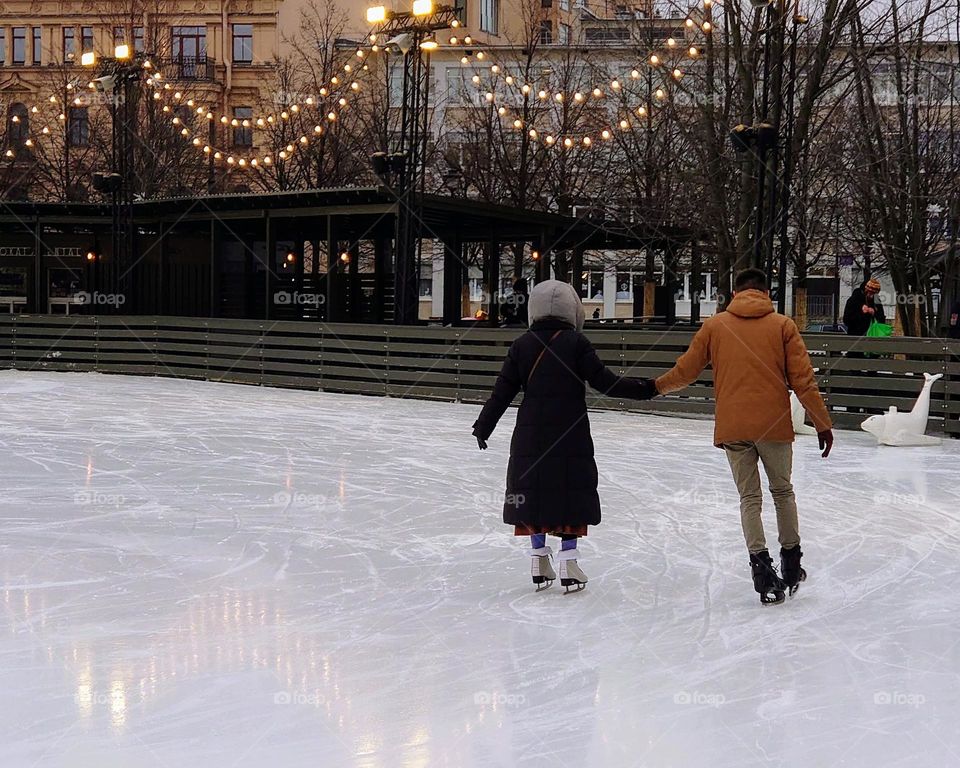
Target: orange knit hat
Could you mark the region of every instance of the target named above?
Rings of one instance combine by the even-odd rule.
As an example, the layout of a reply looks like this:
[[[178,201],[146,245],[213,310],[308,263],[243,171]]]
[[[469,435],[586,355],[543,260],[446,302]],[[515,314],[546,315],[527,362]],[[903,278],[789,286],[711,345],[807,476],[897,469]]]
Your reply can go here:
[[[865,290],[875,292],[879,292],[881,289],[881,285],[879,281],[875,279],[870,279],[865,286]]]

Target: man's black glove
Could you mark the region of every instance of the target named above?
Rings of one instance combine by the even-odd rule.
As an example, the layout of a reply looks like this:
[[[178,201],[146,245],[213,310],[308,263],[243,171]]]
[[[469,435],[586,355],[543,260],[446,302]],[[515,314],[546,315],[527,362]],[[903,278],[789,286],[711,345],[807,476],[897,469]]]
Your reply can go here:
[[[831,428],[818,433],[819,447],[822,452],[822,457],[827,458],[831,452],[834,442],[834,437]]]

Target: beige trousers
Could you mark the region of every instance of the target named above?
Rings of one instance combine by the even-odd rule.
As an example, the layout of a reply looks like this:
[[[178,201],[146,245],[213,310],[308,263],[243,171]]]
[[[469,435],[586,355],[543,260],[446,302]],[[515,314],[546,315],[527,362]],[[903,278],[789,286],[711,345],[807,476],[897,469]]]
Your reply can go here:
[[[762,462],[776,510],[780,546],[790,548],[800,543],[796,500],[791,480],[793,449],[792,443],[742,441],[725,444],[725,450],[741,500],[741,521],[746,544],[750,554],[767,549],[761,516],[762,508],[762,489],[758,465]]]

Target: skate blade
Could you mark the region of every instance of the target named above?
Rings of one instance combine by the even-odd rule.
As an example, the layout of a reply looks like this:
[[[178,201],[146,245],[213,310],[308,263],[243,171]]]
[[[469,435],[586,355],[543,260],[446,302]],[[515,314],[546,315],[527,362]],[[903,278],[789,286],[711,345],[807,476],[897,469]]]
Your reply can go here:
[[[562,579],[561,584],[565,589],[565,594],[569,594],[579,592],[584,590],[586,586],[586,582],[581,582],[571,579]],[[571,591],[571,587],[575,588]]]
[[[798,592],[800,584],[807,580],[807,574],[805,570],[801,569],[798,581],[798,583],[790,587],[788,591],[788,596],[792,598]]]
[[[764,605],[773,605],[783,603],[785,600],[785,593],[779,590],[760,595],[760,602]]]
[[[539,582],[534,578],[534,582],[536,585],[536,592],[544,591],[552,586],[554,580],[549,580],[544,578]]]

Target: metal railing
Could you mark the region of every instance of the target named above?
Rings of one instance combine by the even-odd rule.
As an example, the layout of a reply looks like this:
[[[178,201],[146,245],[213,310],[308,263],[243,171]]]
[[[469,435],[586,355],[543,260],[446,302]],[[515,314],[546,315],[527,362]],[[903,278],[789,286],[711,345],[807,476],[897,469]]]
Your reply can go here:
[[[0,368],[27,371],[90,371],[172,377],[400,397],[423,398],[480,403],[487,399],[508,348],[521,329],[411,327],[321,323],[310,321],[279,322],[163,317],[0,315]],[[960,342],[917,338],[861,339],[828,335],[806,336],[823,392],[837,426],[855,428],[869,415],[893,406],[909,411],[922,387],[924,372],[945,374],[933,389],[929,431],[960,438]],[[666,372],[688,345],[692,330],[646,331],[620,328],[587,331],[603,362],[622,375],[653,377]],[[591,393],[587,401],[595,408],[661,413],[710,415],[713,410],[712,374],[708,369],[699,381],[681,393],[646,403],[616,400]]]
[[[181,80],[215,80],[216,68],[215,59],[204,56],[176,56],[160,62],[165,68],[169,77]]]

